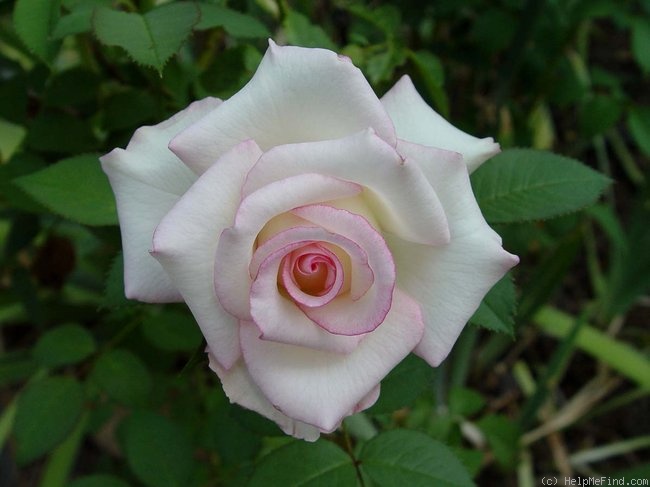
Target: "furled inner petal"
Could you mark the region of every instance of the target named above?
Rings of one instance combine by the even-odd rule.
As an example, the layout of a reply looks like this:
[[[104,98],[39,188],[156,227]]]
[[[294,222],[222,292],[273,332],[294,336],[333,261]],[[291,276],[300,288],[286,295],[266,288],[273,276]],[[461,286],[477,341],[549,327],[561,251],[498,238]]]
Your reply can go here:
[[[256,269],[255,277],[250,290],[250,312],[263,340],[337,353],[349,353],[354,350],[363,339],[363,335],[350,336],[334,335],[328,332],[309,319],[287,292],[280,288],[278,277],[283,259],[290,255],[292,251],[310,244],[312,242],[299,240],[269,253]],[[323,230],[310,228],[310,230]]]
[[[331,177],[315,174],[303,174],[277,181],[264,187],[244,198],[236,213],[234,225],[223,232],[217,245],[214,272],[214,288],[217,296],[222,305],[227,311],[241,319],[250,319],[249,295],[251,280],[248,271],[258,234],[269,220],[296,207],[334,199],[349,197],[357,194],[362,190],[359,185]]]
[[[382,236],[363,217],[345,210],[322,205],[309,205],[292,210],[296,215],[317,225],[331,232],[352,240],[364,250],[368,257],[368,264],[372,270],[375,282],[360,299],[354,300],[349,294],[341,294],[323,306],[309,308],[298,304],[309,318],[331,333],[345,335],[355,335],[367,333],[377,328],[383,321],[391,306],[395,279],[395,269],[392,256]]]
[[[281,266],[280,279],[282,284],[288,293],[296,302],[308,307],[316,307],[326,304],[339,294],[343,284],[344,274],[342,264],[336,255],[322,245],[315,243],[305,246],[292,252],[283,258]]]
[[[290,245],[303,245],[307,242],[319,242],[321,246],[332,252],[341,264],[343,276],[342,288],[338,291],[341,293],[349,291],[351,299],[356,300],[363,296],[374,282],[374,274],[368,263],[367,253],[354,241],[345,237],[314,226],[303,219],[298,219],[306,225],[291,227],[279,232],[274,236],[266,240],[255,251],[249,267],[249,274],[251,279],[255,279],[261,264],[270,254]]]

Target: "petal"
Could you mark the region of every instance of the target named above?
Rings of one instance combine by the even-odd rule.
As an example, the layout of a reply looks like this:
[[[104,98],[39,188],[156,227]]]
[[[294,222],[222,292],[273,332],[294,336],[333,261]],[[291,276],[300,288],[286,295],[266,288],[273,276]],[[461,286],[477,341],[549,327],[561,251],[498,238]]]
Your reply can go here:
[[[316,174],[306,174],[298,176],[290,177],[270,184],[249,195],[242,201],[236,214],[234,226],[225,230],[218,241],[214,274],[214,288],[221,303],[228,312],[242,319],[250,320],[249,292],[252,281],[249,275],[248,268],[252,258],[254,244],[259,232],[271,219],[296,207],[319,202],[356,195],[362,190],[358,185],[334,178]]]
[[[306,242],[326,242],[335,246],[345,253],[349,261],[349,269],[344,270],[351,275],[345,277],[349,279],[350,293],[353,299],[358,299],[365,294],[374,281],[374,274],[368,263],[367,253],[356,243],[348,238],[328,231],[320,227],[314,226],[304,226],[310,224],[306,220],[300,219],[306,225],[291,227],[280,231],[257,248],[249,265],[249,274],[254,280],[258,273],[260,266],[270,255],[291,244],[301,245]]]
[[[280,233],[268,241],[256,251],[251,266],[254,278],[250,293],[250,313],[260,331],[262,339],[338,353],[348,353],[355,349],[362,339],[362,335],[351,336],[333,335],[314,323],[298,308],[294,302],[284,297],[278,290],[277,277],[283,256],[294,248],[315,240],[333,243],[348,251],[354,260],[368,260],[362,250],[352,242],[340,236],[329,233],[321,228],[307,227],[297,227]]]
[[[153,241],[153,255],[162,265],[194,314],[212,352],[223,367],[229,368],[239,356],[236,319],[223,310],[214,292],[213,283],[214,259],[219,236],[225,227],[231,224],[240,201],[240,188],[247,172],[262,153],[253,141],[246,141],[237,146],[223,157],[209,170],[202,175],[163,219],[156,229]]]
[[[154,229],[163,217],[195,180],[196,176],[167,148],[170,139],[180,131],[195,122],[218,105],[220,101],[213,98],[206,98],[191,105],[168,120],[155,126],[142,127],[136,130],[126,150],[117,148],[100,158],[103,169],[108,176],[116,198],[121,231],[124,257],[125,293],[128,298],[148,302],[166,302],[181,301],[181,297],[158,262],[149,255]]]
[[[260,414],[277,423],[280,428],[287,434],[311,442],[316,441],[320,435],[320,431],[313,426],[290,418],[273,407],[260,390],[253,382],[244,364],[240,361],[228,370],[221,367],[213,355],[209,352],[210,367],[220,378],[224,391],[232,403],[235,403]]]
[[[401,142],[399,150],[422,165],[429,165],[434,188],[447,211],[451,235],[450,244],[440,247],[435,247],[413,244],[386,234],[386,240],[392,252],[397,270],[397,286],[421,303],[426,327],[423,339],[415,351],[433,366],[439,365],[448,354],[462,329],[491,287],[512,267],[518,263],[518,258],[502,249],[500,237],[489,227],[482,216],[472,192],[466,167],[458,160],[440,160],[438,152],[425,147]]]
[[[461,153],[470,172],[478,168],[483,162],[501,151],[499,145],[491,138],[479,139],[464,132],[455,127],[433,110],[420,96],[409,77],[405,75],[382,97],[381,101],[393,120],[398,137],[405,140],[427,146],[440,148]]]
[[[363,195],[383,229],[405,239],[420,243],[441,244],[448,242],[449,236],[445,214],[437,197],[418,166],[405,161],[394,149],[369,129],[342,139],[276,147],[265,154],[249,173],[242,194],[247,195],[269,183],[290,176],[306,173],[316,173],[335,177],[360,184],[365,190]]]
[[[293,210],[293,214],[353,241],[363,249],[368,257],[368,264],[373,273],[374,283],[366,293],[358,300],[347,294],[343,294],[326,304],[317,308],[300,307],[308,317],[331,333],[350,336],[371,332],[382,323],[390,309],[395,281],[395,268],[391,254],[382,236],[362,217],[344,210],[322,205],[310,205]]]
[[[392,368],[406,356],[421,339],[423,331],[420,308],[416,302],[396,289],[391,311],[382,325],[364,339],[355,351],[346,355],[337,354],[266,341],[259,339],[259,331],[252,323],[239,329],[244,360],[252,379],[274,406],[288,416],[315,426],[324,431],[331,431],[369,395]]]
[[[219,156],[242,140],[253,138],[264,151],[275,146],[290,143],[334,139],[371,127],[390,144],[395,145],[394,130],[390,119],[360,70],[347,59],[327,50],[277,46],[273,41],[269,41],[270,46],[254,76],[249,83],[208,117],[174,139],[170,147],[190,167],[198,174],[206,170]]]

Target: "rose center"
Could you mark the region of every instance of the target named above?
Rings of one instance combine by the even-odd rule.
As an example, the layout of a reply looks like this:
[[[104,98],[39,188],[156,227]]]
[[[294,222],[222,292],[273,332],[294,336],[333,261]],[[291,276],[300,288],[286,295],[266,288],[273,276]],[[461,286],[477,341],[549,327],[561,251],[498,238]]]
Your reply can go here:
[[[299,303],[309,307],[322,306],[336,297],[341,290],[344,280],[344,271],[340,261],[336,254],[324,246],[318,243],[310,243],[286,255],[281,264],[279,280],[281,284],[292,298]]]
[[[294,281],[301,290],[306,293],[315,296],[321,296],[331,289],[336,276],[336,270],[334,262],[326,255],[314,253],[308,253],[297,258],[293,266],[292,276]]]

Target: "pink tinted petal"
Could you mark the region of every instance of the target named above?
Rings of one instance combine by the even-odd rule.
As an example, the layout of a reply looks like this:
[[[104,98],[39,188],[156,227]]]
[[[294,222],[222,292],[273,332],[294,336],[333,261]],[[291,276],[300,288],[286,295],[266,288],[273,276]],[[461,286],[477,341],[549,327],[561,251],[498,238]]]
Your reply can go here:
[[[277,147],[264,154],[248,175],[243,191],[245,195],[279,179],[305,173],[317,173],[358,183],[365,188],[363,196],[384,230],[414,242],[432,244],[443,244],[449,241],[449,233],[445,214],[437,197],[418,166],[404,159],[370,129],[341,139]]]
[[[174,284],[178,288],[194,315],[210,348],[223,367],[228,368],[239,358],[237,331],[237,320],[224,310],[214,294],[213,281],[214,258],[219,236],[224,228],[232,223],[240,198],[240,188],[246,173],[260,155],[259,149],[253,141],[247,141],[237,146],[224,156],[193,185],[163,219],[155,231],[152,254],[160,262]]]
[[[354,352],[344,355],[271,342],[259,339],[259,331],[250,326],[241,326],[240,335],[244,360],[252,379],[276,408],[288,416],[315,426],[324,431],[331,431],[371,393],[390,370],[402,360],[421,340],[423,329],[420,308],[416,302],[396,289],[391,311],[381,327],[366,336]]]
[[[390,309],[395,281],[395,268],[391,254],[382,236],[362,217],[344,210],[322,205],[311,205],[294,209],[293,213],[302,218],[353,241],[365,251],[368,257],[368,264],[374,274],[374,285],[359,299],[355,301],[351,295],[341,295],[325,305],[317,308],[301,307],[308,317],[331,333],[350,336],[367,333],[378,327],[383,321]]]
[[[304,245],[305,241],[297,241],[267,255],[256,270],[255,278],[250,291],[250,310],[253,320],[259,329],[261,338],[265,340],[304,347],[336,353],[348,353],[355,349],[364,337],[362,335],[352,336],[332,335],[311,321],[296,305],[293,301],[281,294],[278,288],[277,277],[283,257],[294,249]],[[271,239],[267,244],[273,245]],[[309,229],[322,231],[322,229]]]
[[[181,297],[158,262],[149,255],[154,230],[162,218],[172,207],[195,180],[196,176],[167,148],[170,138],[218,106],[221,100],[206,98],[191,105],[168,120],[154,126],[140,127],[134,134],[126,149],[116,149],[100,158],[103,169],[108,176],[116,198],[121,231],[124,260],[125,293],[128,298],[148,302],[165,302],[182,301]]]
[[[464,326],[491,287],[512,267],[518,263],[518,258],[501,248],[501,239],[486,223],[473,196],[467,171],[461,161],[452,159],[442,160],[437,152],[422,146],[400,142],[400,150],[422,165],[428,165],[432,183],[449,216],[451,240],[447,246],[437,247],[418,245],[387,235],[386,239],[395,260],[398,286],[421,303],[426,326],[423,340],[415,351],[432,365],[437,366],[446,357]]]
[[[267,222],[277,215],[284,213],[298,206],[356,195],[361,189],[358,185],[318,174],[305,174],[298,176],[290,177],[270,184],[249,195],[242,201],[236,214],[234,226],[225,230],[218,240],[214,273],[214,288],[221,303],[228,312],[242,319],[251,319],[248,298],[251,281],[248,270],[257,236]]]
[[[240,361],[228,370],[221,367],[213,355],[209,352],[210,367],[219,377],[222,383],[224,391],[231,402],[252,410],[277,423],[284,433],[311,442],[316,441],[320,435],[320,431],[313,426],[290,418],[273,407],[260,390],[253,382],[244,364]]]
[[[269,41],[270,45],[255,75],[247,85],[207,118],[196,124],[173,140],[171,148],[190,167],[199,175],[222,154],[242,140],[253,138],[265,152],[272,147],[289,143],[336,139],[372,126],[389,144],[395,145],[394,130],[390,119],[360,70],[329,50],[292,47],[280,47]]]
[[[282,284],[295,302],[308,307],[322,306],[332,300],[339,292],[343,286],[344,278],[343,268],[337,256],[326,248],[311,244],[295,250],[291,254],[284,257],[282,267],[280,272]],[[305,288],[305,284],[314,286],[316,294],[309,294]],[[302,269],[304,265],[316,266],[316,270],[306,268]],[[312,281],[318,281],[315,285]],[[322,279],[326,282],[321,284]],[[322,276],[323,272],[327,275]]]
[[[380,99],[393,120],[399,138],[411,142],[461,153],[470,173],[478,168],[483,162],[501,151],[499,145],[491,138],[479,139],[464,132],[455,127],[438,114],[421,98],[409,77],[405,75]]]
[[[355,301],[365,294],[374,281],[373,270],[369,267],[367,254],[358,244],[346,237],[327,231],[322,228],[301,226],[302,227],[294,227],[281,231],[256,249],[249,266],[249,274],[252,279],[256,277],[261,263],[273,253],[291,244],[295,248],[307,242],[325,242],[335,245],[344,251],[350,260],[350,296]]]

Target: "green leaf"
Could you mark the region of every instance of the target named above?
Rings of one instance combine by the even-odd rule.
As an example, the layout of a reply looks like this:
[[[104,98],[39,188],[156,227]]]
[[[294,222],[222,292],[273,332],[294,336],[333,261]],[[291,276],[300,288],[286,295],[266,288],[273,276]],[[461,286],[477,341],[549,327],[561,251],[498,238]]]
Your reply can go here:
[[[185,313],[174,310],[165,309],[161,312],[150,315],[142,321],[142,331],[145,338],[152,344],[158,348],[165,351],[192,351],[198,347],[202,340],[202,335],[193,317],[186,312]]]
[[[72,324],[60,326],[49,331],[40,337],[33,350],[34,358],[42,365],[46,367],[55,367],[63,365],[78,363],[86,358],[94,352],[96,347],[93,336],[84,328],[78,325]]]
[[[586,100],[581,108],[580,119],[580,125],[581,131],[584,136],[589,138],[602,133],[613,126],[620,118],[623,112],[623,107],[621,101],[612,96],[604,95],[595,95]]]
[[[486,219],[491,223],[504,223],[549,218],[579,210],[595,202],[599,196],[610,183],[608,178],[573,159],[548,152],[529,149],[509,149],[490,159],[471,175],[473,189],[480,207]]]
[[[84,394],[81,385],[73,379],[68,377],[50,377],[33,383],[21,394],[18,400],[18,408],[15,420],[14,429],[17,446],[16,456],[19,463],[23,465],[32,461],[51,450],[64,440],[74,427],[78,420],[83,409]]]
[[[641,352],[631,345],[607,335],[589,324],[585,324],[581,328],[575,340],[576,346],[599,361],[610,366],[621,374],[645,389],[650,389],[650,360]],[[569,315],[552,307],[546,306],[539,311],[533,318],[534,322],[546,333],[558,339],[563,342],[570,333],[573,325],[576,321],[575,317]]]
[[[441,61],[429,51],[422,50],[418,51],[412,51],[408,50],[407,55],[415,67],[425,85],[428,92],[436,107],[444,117],[449,115],[449,106],[448,99],[444,90],[444,72]]]
[[[73,6],[71,12],[59,19],[51,36],[56,39],[60,39],[68,35],[72,35],[92,31],[92,20],[94,9],[98,6],[104,6],[108,7],[112,2],[109,0],[81,0]]]
[[[514,284],[511,276],[507,275],[497,282],[484,298],[479,307],[470,320],[471,323],[479,325],[491,330],[505,333],[514,337],[514,315],[516,304],[516,296]]]
[[[305,47],[315,47],[326,48],[332,50],[337,50],[336,46],[331,40],[325,31],[320,26],[312,24],[309,19],[305,16],[292,10],[288,10],[286,14],[283,26],[288,40],[290,44]]]
[[[81,152],[91,152],[97,148],[98,144],[91,125],[88,120],[84,120],[65,112],[45,112],[37,116],[30,124],[27,139],[27,145],[37,151],[61,154],[77,154]]]
[[[253,16],[247,15],[225,7],[209,3],[198,3],[197,5],[201,13],[201,18],[198,24],[194,28],[197,30],[205,30],[217,27],[221,27],[231,36],[242,39],[249,38],[267,38],[272,35],[263,24]]]
[[[116,349],[106,353],[99,358],[91,374],[90,379],[109,395],[113,399],[130,406],[137,406],[145,404],[152,386],[152,380],[146,367],[139,357],[126,350]]]
[[[80,448],[84,438],[90,413],[86,410],[82,415],[75,428],[68,436],[49,456],[42,474],[40,485],[42,487],[63,487],[67,484],[67,480],[73,468]]]
[[[462,486],[470,486],[474,485],[468,472],[460,461],[446,445],[420,432],[403,430],[394,430],[379,435],[366,443],[360,453],[361,468],[379,487],[428,487],[433,485],[441,487]]]
[[[507,468],[514,468],[517,462],[518,449],[520,432],[517,425],[504,416],[498,415],[487,415],[476,424],[484,433],[498,463]]]
[[[131,301],[127,300],[124,290],[124,270],[123,255],[121,251],[114,259],[111,264],[106,280],[105,285],[103,305],[109,308],[116,308],[128,305],[132,303]]]
[[[176,2],[157,7],[144,14],[130,13],[103,8],[98,8],[93,18],[94,31],[98,39],[105,45],[121,47],[137,62],[143,65],[153,67],[161,74],[164,66],[171,56],[178,51],[183,43],[189,36],[193,27],[199,20],[199,11],[194,3],[186,2]]]
[[[88,225],[112,225],[117,224],[117,218],[114,197],[107,178],[101,168],[97,155],[88,154],[65,159],[40,171],[15,179],[14,182],[34,199],[59,215]]]
[[[108,475],[97,474],[83,477],[76,479],[70,483],[69,483],[67,487],[128,487],[127,483],[116,477]]]
[[[430,387],[433,379],[434,369],[423,360],[415,355],[410,354],[396,367],[391,371],[381,383],[381,393],[379,399],[368,412],[371,414],[389,413],[406,406],[411,406],[422,393]]]
[[[140,90],[131,89],[113,95],[106,101],[104,113],[104,126],[107,130],[111,131],[136,128],[148,121],[152,121],[160,104],[150,93]]]
[[[52,61],[59,49],[59,43],[50,41],[50,33],[59,17],[60,0],[17,0],[13,15],[13,21],[16,32],[20,38],[28,48],[42,60],[49,64]]]
[[[188,480],[193,471],[194,465],[192,453],[192,447],[184,431],[165,417],[149,412],[136,412],[125,421],[120,432],[125,455],[131,469],[138,479],[149,487],[185,487],[189,484]]]
[[[480,411],[485,406],[486,402],[482,395],[473,390],[460,387],[451,388],[449,395],[449,409],[451,413],[466,417],[472,416]]]
[[[0,118],[0,164],[2,164],[10,159],[20,146],[24,139],[27,132],[24,127],[12,123]]]
[[[632,51],[637,62],[645,73],[650,73],[650,21],[646,18],[639,18],[634,23],[632,27]]]
[[[644,106],[634,106],[631,110],[628,117],[627,122],[630,132],[636,143],[644,154],[648,157],[650,157],[650,107]]]
[[[272,452],[261,460],[254,472],[248,487],[274,487],[297,486],[305,487],[326,486],[353,486],[358,485],[355,469],[350,457],[336,445],[327,441],[321,440],[315,443],[293,442]]]

